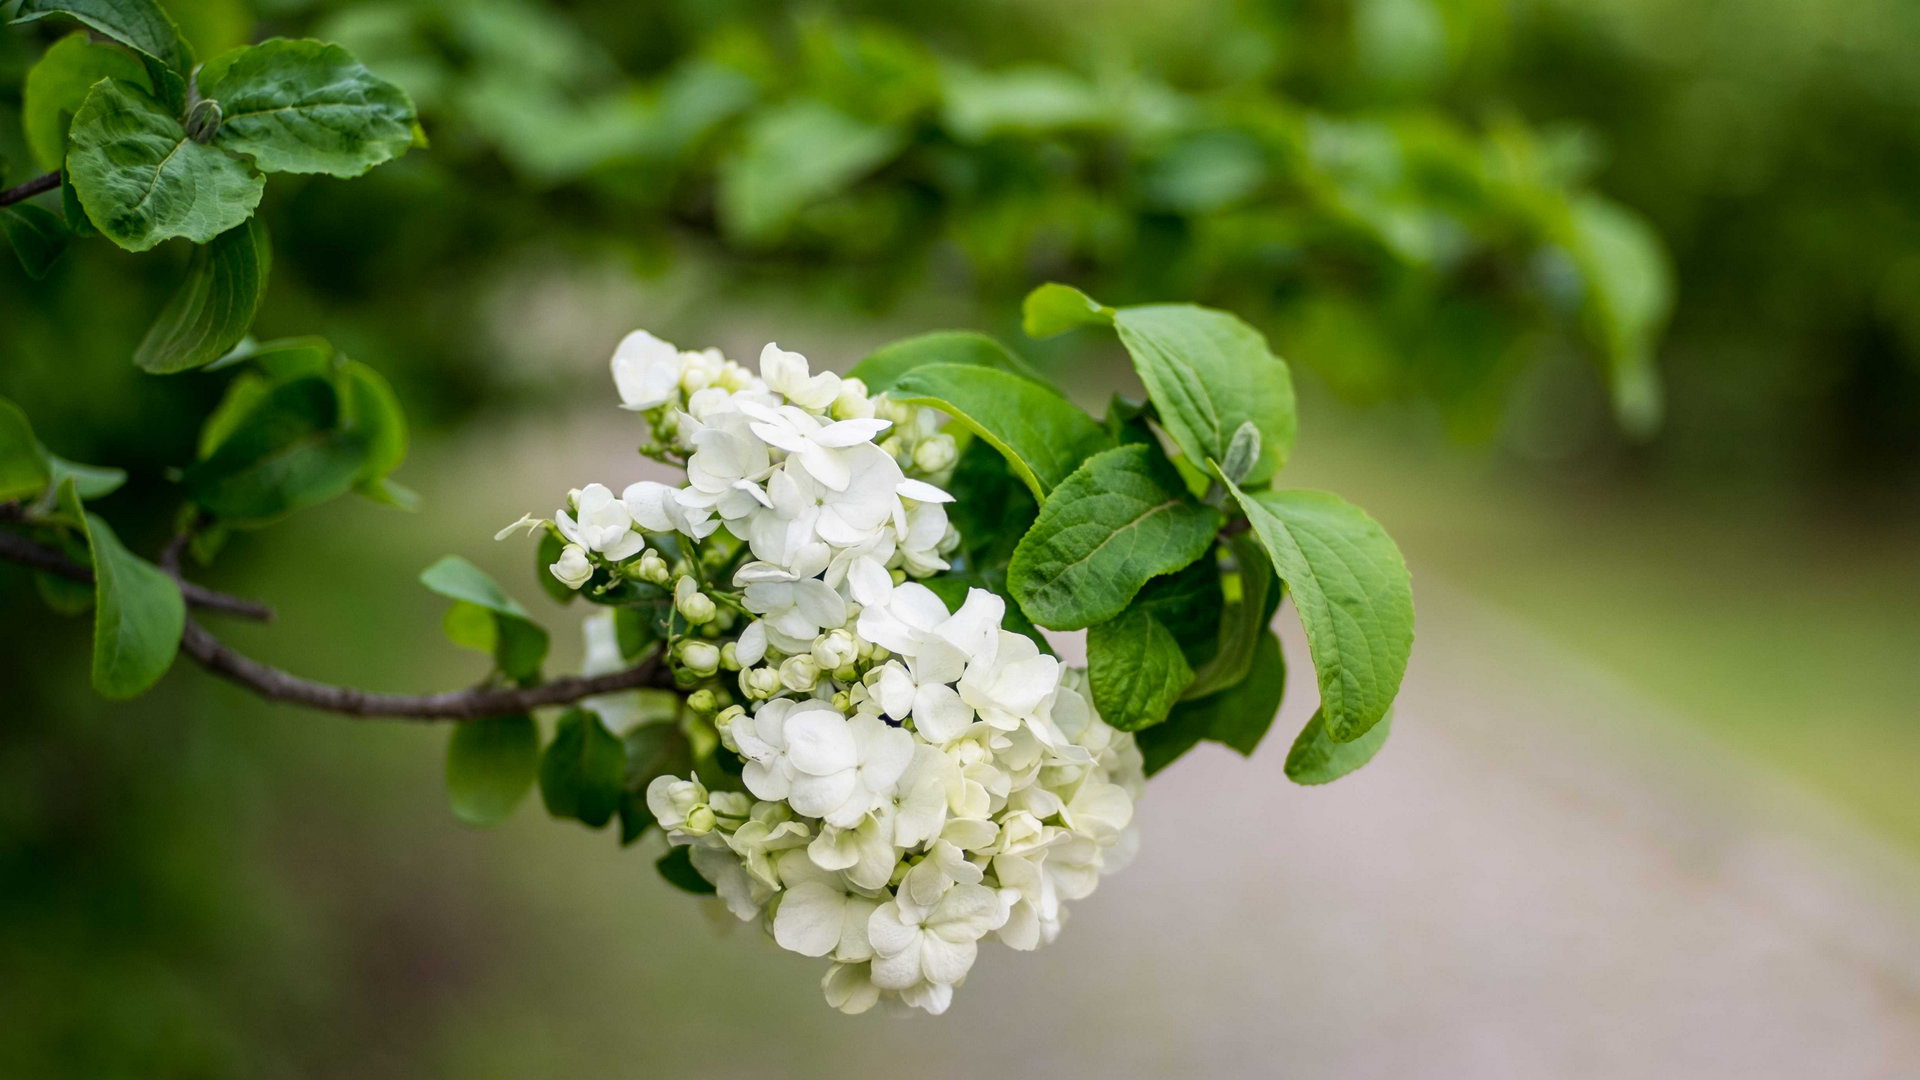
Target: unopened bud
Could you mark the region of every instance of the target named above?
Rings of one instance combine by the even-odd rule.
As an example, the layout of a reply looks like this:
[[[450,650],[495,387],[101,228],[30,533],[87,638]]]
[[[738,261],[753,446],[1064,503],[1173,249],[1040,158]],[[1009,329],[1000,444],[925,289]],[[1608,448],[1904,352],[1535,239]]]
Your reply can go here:
[[[690,577],[683,577],[675,585],[675,607],[688,623],[697,626],[712,621],[716,613],[716,607],[711,599],[699,591],[694,579]]]
[[[720,662],[723,669],[729,671],[738,671],[741,667],[738,658],[737,642],[729,641],[721,645]]]
[[[711,689],[701,689],[688,696],[687,703],[688,708],[698,715],[707,715],[716,711],[718,707],[718,699]]]
[[[835,629],[816,638],[811,650],[811,656],[821,670],[833,671],[851,664],[858,658],[859,646],[853,635],[845,629]]]
[[[749,700],[762,700],[780,692],[782,683],[779,673],[773,667],[758,667],[742,671],[740,677],[740,686],[743,693]]]
[[[916,468],[925,473],[936,473],[951,467],[957,458],[957,446],[951,435],[940,433],[923,440],[914,449],[913,462]]]
[[[549,568],[554,577],[571,589],[579,589],[593,576],[594,569],[585,549],[579,545],[569,544],[564,547],[560,556]]]
[[[864,382],[857,378],[844,378],[841,383],[840,390],[830,407],[831,413],[837,420],[874,418],[876,410]]]
[[[708,641],[684,641],[677,647],[681,666],[696,676],[704,677],[713,675],[718,671],[720,663],[720,649]]]
[[[641,580],[657,585],[665,585],[670,579],[670,567],[657,551],[647,550],[641,556],[634,570],[635,575]]]
[[[778,672],[779,681],[788,689],[797,693],[804,693],[812,690],[817,682],[819,667],[810,656],[802,655],[789,658],[781,663]]]

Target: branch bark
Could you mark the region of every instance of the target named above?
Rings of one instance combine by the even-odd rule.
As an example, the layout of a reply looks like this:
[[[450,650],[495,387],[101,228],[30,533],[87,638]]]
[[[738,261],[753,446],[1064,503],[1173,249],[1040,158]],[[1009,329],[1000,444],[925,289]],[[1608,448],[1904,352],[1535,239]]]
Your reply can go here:
[[[74,561],[57,549],[43,545],[11,532],[0,531],[0,559],[25,565],[37,570],[82,583],[92,584],[94,579],[91,569]],[[200,609],[217,611],[269,623],[275,617],[272,608],[262,603],[218,592],[179,578],[176,573],[175,579],[187,604]]]
[[[23,201],[34,196],[57,188],[60,183],[60,173],[55,171],[32,179],[16,186],[0,192],[0,207]]]

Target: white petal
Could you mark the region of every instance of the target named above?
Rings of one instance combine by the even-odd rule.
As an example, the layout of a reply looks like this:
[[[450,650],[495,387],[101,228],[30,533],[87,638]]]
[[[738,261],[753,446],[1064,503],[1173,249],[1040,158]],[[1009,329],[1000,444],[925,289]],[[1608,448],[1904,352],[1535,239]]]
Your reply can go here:
[[[787,719],[784,729],[791,761],[800,772],[816,776],[823,776],[854,768],[858,763],[857,745],[847,719],[829,707],[798,709]]]
[[[892,421],[880,419],[849,419],[828,424],[811,436],[813,441],[824,447],[842,448],[873,440],[874,436],[892,426]]]
[[[782,896],[774,918],[773,931],[776,941],[782,948],[807,956],[820,957],[832,952],[840,943],[846,895],[822,884],[808,883],[787,890]]]
[[[903,497],[924,503],[943,503],[952,502],[954,497],[945,491],[931,484],[916,479],[908,478],[902,480],[896,487],[896,493]]]
[[[927,981],[949,986],[965,977],[975,961],[978,948],[975,940],[951,941],[936,933],[924,934],[920,944],[921,967]]]
[[[900,955],[909,951],[916,945],[923,932],[918,924],[909,922],[904,918],[899,902],[889,902],[878,907],[869,918],[868,939],[877,956],[884,958]],[[917,961],[915,957],[914,978],[918,978]]]
[[[849,769],[826,776],[799,774],[793,780],[788,798],[789,803],[798,814],[831,820],[835,815],[845,819],[839,812],[856,788],[858,781],[854,770]]]
[[[916,730],[929,742],[939,744],[948,742],[960,736],[973,721],[973,712],[952,687],[938,684],[919,686],[913,697],[912,712]]]
[[[736,642],[736,658],[743,668],[757,665],[765,656],[767,645],[766,626],[759,620],[755,620],[748,625]]]

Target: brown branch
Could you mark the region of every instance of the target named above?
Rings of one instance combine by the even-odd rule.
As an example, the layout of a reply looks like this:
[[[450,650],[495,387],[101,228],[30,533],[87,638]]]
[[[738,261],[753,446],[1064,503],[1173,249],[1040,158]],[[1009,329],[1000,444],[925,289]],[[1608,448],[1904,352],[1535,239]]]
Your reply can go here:
[[[541,706],[569,704],[590,696],[645,687],[672,688],[671,672],[660,664],[657,654],[626,670],[593,677],[567,677],[530,687],[482,687],[431,695],[380,694],[302,679],[239,654],[189,618],[185,625],[180,647],[209,672],[275,702],[287,703],[357,717],[391,717],[421,720],[468,720],[482,717],[526,712]]]
[[[60,183],[60,173],[56,171],[34,178],[16,186],[0,192],[0,207],[23,201],[34,196],[57,188]]]
[[[0,531],[0,560],[15,562],[43,572],[86,584],[92,584],[94,580],[92,569],[74,561],[57,549],[36,542],[11,532]],[[259,602],[221,593],[182,579],[176,573],[175,578],[185,602],[193,607],[226,613],[269,623],[275,617],[272,608]]]

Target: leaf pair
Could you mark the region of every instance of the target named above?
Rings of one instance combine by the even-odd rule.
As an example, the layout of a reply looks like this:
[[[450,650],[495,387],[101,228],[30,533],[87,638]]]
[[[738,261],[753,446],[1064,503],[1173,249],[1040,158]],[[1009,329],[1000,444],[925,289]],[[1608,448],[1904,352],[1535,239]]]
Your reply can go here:
[[[549,636],[516,601],[506,594],[485,572],[459,556],[448,555],[424,571],[419,578],[429,590],[456,601],[443,619],[443,627],[450,641],[493,656],[500,674],[524,686],[538,684],[549,645]]]

